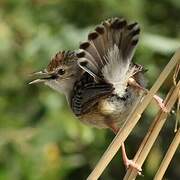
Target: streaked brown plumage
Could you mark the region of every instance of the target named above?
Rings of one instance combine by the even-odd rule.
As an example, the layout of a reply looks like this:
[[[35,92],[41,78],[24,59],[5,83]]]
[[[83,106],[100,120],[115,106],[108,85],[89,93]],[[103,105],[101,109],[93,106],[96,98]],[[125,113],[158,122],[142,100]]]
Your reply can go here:
[[[80,46],[81,51],[77,52],[79,66],[87,72],[85,76],[84,74],[80,80],[81,83],[83,79],[90,74],[92,76],[91,81],[93,81],[96,91],[94,96],[88,99],[87,99],[88,93],[92,95],[91,89],[87,93],[87,89],[82,92],[79,91],[86,85],[77,88],[81,95],[78,94],[79,98],[76,95],[77,90],[73,91],[74,93],[72,99],[71,107],[74,112],[78,117],[82,121],[100,128],[110,128],[112,123],[114,126],[121,127],[125,120],[127,116],[138,99],[142,96],[143,92],[135,87],[128,84],[128,80],[130,77],[135,79],[143,88],[144,86],[144,79],[142,74],[143,70],[142,66],[133,64],[131,61],[133,55],[134,49],[138,41],[138,36],[140,31],[139,27],[137,23],[133,23],[128,25],[124,19],[113,18],[103,22],[102,25],[96,27],[94,31],[88,35],[88,41],[84,42]],[[108,62],[119,66],[118,69],[122,69],[128,66],[126,72],[116,70],[116,71],[124,73],[121,80],[117,78],[115,73],[114,77],[108,77],[111,72],[113,75],[113,67],[111,67],[105,72],[106,69],[104,67],[108,66]],[[117,44],[118,50],[117,54],[119,53],[122,59],[117,59],[114,57],[115,61],[120,61],[120,63],[109,62],[108,55],[108,51],[112,50]],[[113,80],[120,80],[120,86],[125,86],[122,88],[114,83]],[[102,86],[106,83],[106,87],[96,88],[97,84]],[[86,96],[87,102],[82,102],[80,98],[84,98]],[[78,103],[74,103],[74,99],[79,100]],[[105,69],[103,72],[103,68]],[[95,96],[99,96],[98,98]]]
[[[144,93],[143,89],[145,85],[144,77],[143,75],[144,71],[143,66],[132,63],[132,59],[139,37],[140,29],[138,23],[133,23],[129,24],[122,18],[112,18],[103,22],[95,28],[93,32],[89,33],[88,40],[80,44],[79,50],[75,51],[63,51],[58,53],[54,56],[46,69],[35,74],[41,78],[32,82],[42,82],[54,89],[65,94],[68,102],[75,115],[83,122],[99,128],[109,128],[116,132],[120,128],[121,128],[127,117],[137,101],[141,99]],[[141,87],[135,86],[132,82],[133,81]],[[126,165],[130,162],[131,165],[133,165],[130,160]]]

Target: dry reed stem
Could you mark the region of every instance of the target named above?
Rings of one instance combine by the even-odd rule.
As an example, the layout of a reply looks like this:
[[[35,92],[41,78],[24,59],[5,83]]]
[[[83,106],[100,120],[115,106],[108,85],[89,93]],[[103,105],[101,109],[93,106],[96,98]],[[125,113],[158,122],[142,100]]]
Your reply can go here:
[[[133,160],[136,163],[140,166],[142,166],[142,165],[151,149],[155,141],[165,122],[168,115],[167,113],[163,112],[162,113],[162,109],[157,115],[151,125],[148,132],[142,142],[139,149],[136,154]],[[167,110],[170,111],[176,101],[178,97],[178,94],[180,90],[180,80],[176,86],[177,87],[173,87],[168,94],[166,99],[165,102]],[[135,179],[137,175],[138,175],[136,170],[130,168],[127,172],[124,178],[124,180],[131,180]]]
[[[161,163],[161,164],[154,178],[154,180],[161,180],[163,177],[167,168],[168,168],[168,166],[170,163],[180,143],[180,128],[179,128],[170,146],[169,147],[167,152],[162,162]]]
[[[176,111],[176,121],[174,133],[175,132],[177,131],[178,123],[180,120],[180,92],[179,90],[178,99]]]
[[[105,152],[99,161],[94,169],[88,177],[87,180],[94,180],[98,179],[101,174],[117,152],[121,145],[126,139],[134,127],[137,123],[140,118],[142,113],[145,109],[152,99],[154,94],[155,94],[162,84],[172,70],[175,66],[176,64],[180,62],[180,49],[177,50],[177,51],[166,66],[156,81],[151,89],[141,102],[130,114],[127,118],[127,119],[124,125],[119,131]]]
[[[174,132],[176,132],[178,127],[178,123],[180,119],[180,92],[179,92],[177,105],[176,114],[176,120]],[[174,85],[176,85],[178,80],[180,80],[180,73],[179,75],[180,71],[180,64],[179,62],[176,66],[173,77],[173,81]]]
[[[177,64],[175,69],[173,77],[173,82],[175,86],[177,82],[176,83],[177,79],[180,69],[180,63],[178,64]]]

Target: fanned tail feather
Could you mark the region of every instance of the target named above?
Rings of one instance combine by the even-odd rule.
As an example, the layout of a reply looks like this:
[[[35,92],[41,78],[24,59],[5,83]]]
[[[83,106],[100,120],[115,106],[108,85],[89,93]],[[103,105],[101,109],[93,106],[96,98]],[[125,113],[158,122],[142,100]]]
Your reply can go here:
[[[140,30],[138,23],[127,24],[126,20],[122,18],[112,18],[105,21],[100,25],[97,26],[93,32],[88,35],[88,41],[80,44],[80,50],[77,54],[78,58],[78,62],[81,67],[98,81],[99,80],[107,81],[108,83],[112,83],[116,91],[120,96],[124,91],[127,85],[128,79],[131,75],[132,76],[135,70],[135,67],[131,65],[131,61],[134,54],[135,48],[138,42]]]

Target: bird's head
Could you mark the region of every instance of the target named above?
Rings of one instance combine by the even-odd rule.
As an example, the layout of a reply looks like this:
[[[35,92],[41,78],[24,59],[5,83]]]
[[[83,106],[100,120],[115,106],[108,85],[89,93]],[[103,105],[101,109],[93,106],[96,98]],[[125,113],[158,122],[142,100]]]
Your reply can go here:
[[[38,72],[33,73],[33,75],[36,79],[29,83],[32,84],[39,83],[43,83],[48,86],[58,91],[67,95],[72,91],[74,83],[80,76],[82,72],[82,69],[78,66],[76,53],[73,51],[61,51],[63,52],[58,52],[52,59],[46,69],[43,70]]]

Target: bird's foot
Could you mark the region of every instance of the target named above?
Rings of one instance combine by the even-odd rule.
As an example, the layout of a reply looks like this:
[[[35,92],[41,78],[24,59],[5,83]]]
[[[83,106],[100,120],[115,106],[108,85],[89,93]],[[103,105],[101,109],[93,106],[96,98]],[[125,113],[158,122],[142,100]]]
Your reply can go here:
[[[156,95],[153,96],[154,99],[157,103],[163,112],[168,113],[169,112],[166,107],[164,103],[162,98]],[[133,86],[142,90],[147,93],[149,91],[143,87],[136,82],[134,78],[133,80],[132,76],[130,79],[129,77],[128,83]]]
[[[132,168],[138,171],[138,175],[141,175],[142,170],[141,166],[140,166],[133,161],[134,160],[126,159],[126,161],[124,161],[124,162],[126,169]]]
[[[122,156],[124,164],[127,170],[129,168],[135,169],[138,173],[138,175],[141,175],[142,170],[140,165],[139,167],[138,163],[137,165],[133,160],[130,160],[127,156],[124,143],[122,143]]]
[[[168,113],[169,112],[166,107],[164,103],[162,98],[156,95],[153,96],[155,100],[163,112]]]

